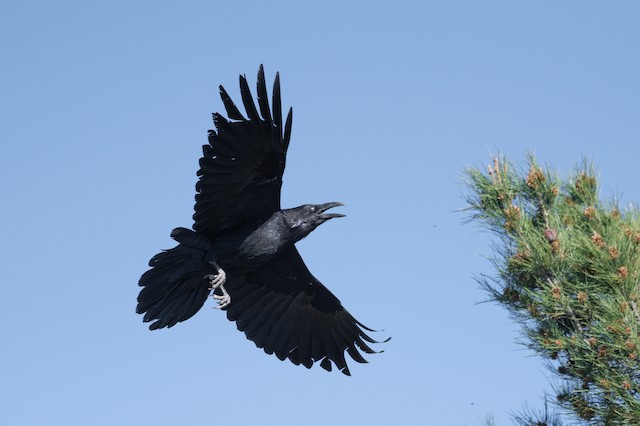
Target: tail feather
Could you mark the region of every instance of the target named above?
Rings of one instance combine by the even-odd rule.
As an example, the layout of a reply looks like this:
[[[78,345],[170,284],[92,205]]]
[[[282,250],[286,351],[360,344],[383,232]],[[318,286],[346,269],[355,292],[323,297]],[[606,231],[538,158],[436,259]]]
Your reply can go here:
[[[142,288],[138,297],[137,313],[144,314],[143,321],[148,322],[155,321],[148,327],[152,330],[165,327],[170,327],[193,316],[204,304],[210,292],[209,283],[205,276],[216,271],[205,260],[210,245],[208,241],[191,231],[184,228],[177,228],[172,233],[172,237],[181,244],[173,248],[157,254],[150,260],[149,265],[151,269],[145,272],[140,279],[139,284]]]

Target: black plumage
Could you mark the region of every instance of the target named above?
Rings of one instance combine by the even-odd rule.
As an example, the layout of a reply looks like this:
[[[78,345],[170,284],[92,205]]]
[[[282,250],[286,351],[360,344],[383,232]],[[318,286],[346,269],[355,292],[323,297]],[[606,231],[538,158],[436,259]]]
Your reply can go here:
[[[170,327],[193,316],[203,305],[210,294],[219,299],[226,290],[231,299],[221,304],[229,320],[236,322],[239,330],[267,353],[309,368],[316,362],[330,372],[333,363],[344,374],[350,375],[345,358],[345,352],[354,360],[361,363],[366,362],[360,352],[375,353],[368,344],[376,342],[365,333],[371,331],[347,312],[336,297],[309,272],[294,244],[326,221],[343,215],[325,211],[342,204],[335,202],[281,210],[280,195],[287,150],[291,136],[292,112],[290,108],[283,125],[282,117],[279,76],[275,78],[270,109],[262,65],[258,72],[256,106],[244,76],[240,76],[241,95],[247,118],[239,111],[224,88],[220,85],[220,94],[229,120],[218,113],[212,114],[216,129],[209,131],[208,144],[204,146],[198,174],[193,230],[177,227],[170,236],[180,244],[154,256],[149,263],[150,269],[142,275],[139,285],[143,287],[139,295],[136,311],[144,315],[143,321],[152,322],[150,329]],[[222,287],[212,286],[215,275]]]

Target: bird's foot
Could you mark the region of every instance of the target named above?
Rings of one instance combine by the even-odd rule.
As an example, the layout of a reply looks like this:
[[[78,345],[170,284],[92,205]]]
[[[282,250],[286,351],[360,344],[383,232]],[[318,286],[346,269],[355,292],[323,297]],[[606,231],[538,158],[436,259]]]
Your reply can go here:
[[[220,295],[213,294],[212,297],[218,301],[218,305],[215,309],[222,309],[230,305],[231,303],[231,298],[230,296],[224,287],[225,286],[220,286],[221,292],[222,290],[223,295],[219,296]]]
[[[226,290],[224,286],[226,279],[226,274],[224,270],[217,264],[212,262],[212,265],[217,269],[216,274],[210,274],[205,276],[204,278],[210,280],[210,285],[209,290],[213,290],[212,297],[218,301],[218,305],[215,309],[221,309],[226,307],[231,304],[231,298],[229,294]],[[215,294],[215,290],[220,289],[222,295]]]
[[[226,281],[226,275],[225,271],[218,266],[218,270],[217,270],[216,274],[209,274],[204,277],[210,281],[210,285],[209,289],[214,290],[220,287],[221,286],[223,286]]]

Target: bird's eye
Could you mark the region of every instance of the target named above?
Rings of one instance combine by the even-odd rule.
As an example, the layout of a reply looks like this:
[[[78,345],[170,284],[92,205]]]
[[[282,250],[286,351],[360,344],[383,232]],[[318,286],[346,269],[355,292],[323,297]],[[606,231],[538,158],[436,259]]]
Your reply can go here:
[[[316,207],[315,206],[311,206],[309,209],[310,214],[311,213],[315,213],[316,209]]]

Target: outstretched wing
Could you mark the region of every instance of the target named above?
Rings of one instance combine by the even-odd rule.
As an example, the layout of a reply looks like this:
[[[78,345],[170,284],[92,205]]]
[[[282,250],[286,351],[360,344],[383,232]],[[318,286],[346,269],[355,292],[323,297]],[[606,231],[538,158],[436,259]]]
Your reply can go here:
[[[290,108],[284,127],[282,120],[279,75],[276,74],[272,96],[272,111],[269,106],[263,68],[261,64],[258,74],[257,87],[258,109],[255,104],[245,77],[240,75],[241,96],[248,119],[243,116],[233,102],[224,88],[220,85],[220,94],[230,120],[217,113],[212,114],[216,130],[209,130],[208,145],[203,145],[203,156],[200,160],[199,180],[196,185],[196,199],[193,229],[211,240],[226,230],[265,220],[280,209],[280,194],[287,150],[291,134],[292,112]]]
[[[365,330],[372,331],[354,318],[331,292],[309,272],[296,248],[292,246],[256,271],[228,278],[226,286],[232,297],[232,303],[227,309],[227,319],[236,322],[238,329],[246,333],[246,337],[269,354],[275,354],[281,360],[288,359],[296,365],[302,364],[309,369],[317,360],[324,369],[331,371],[332,361],[341,372],[350,375],[345,358],[345,350],[356,362],[367,363],[357,348],[367,353],[377,353],[365,343],[378,343],[366,334]]]

